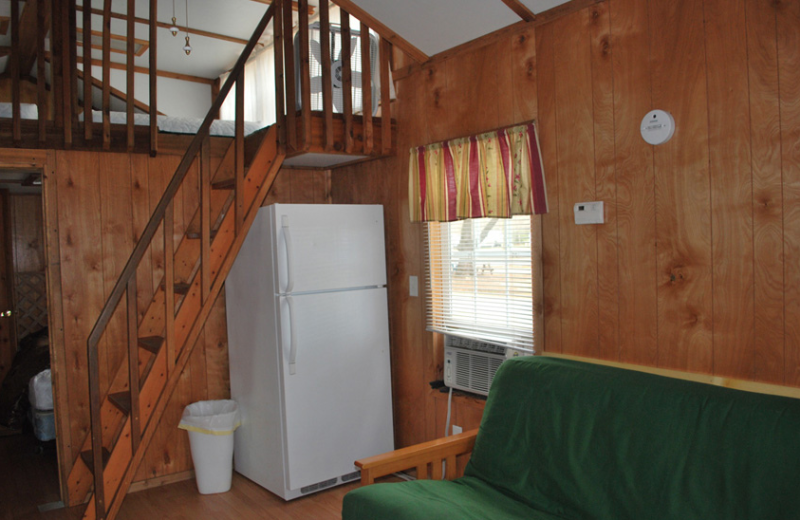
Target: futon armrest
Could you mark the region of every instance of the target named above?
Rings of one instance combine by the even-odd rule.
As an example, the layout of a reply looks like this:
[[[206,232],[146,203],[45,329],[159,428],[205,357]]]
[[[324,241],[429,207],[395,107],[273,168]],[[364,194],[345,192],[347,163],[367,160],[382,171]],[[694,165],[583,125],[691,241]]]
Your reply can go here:
[[[362,485],[372,484],[376,478],[400,471],[416,468],[417,472],[417,479],[426,479],[428,474],[428,465],[431,465],[431,475],[433,479],[441,480],[442,476],[442,461],[447,461],[445,478],[449,480],[456,478],[456,456],[471,453],[473,449],[478,429],[400,449],[383,454],[358,460],[354,464],[361,469],[361,479]]]

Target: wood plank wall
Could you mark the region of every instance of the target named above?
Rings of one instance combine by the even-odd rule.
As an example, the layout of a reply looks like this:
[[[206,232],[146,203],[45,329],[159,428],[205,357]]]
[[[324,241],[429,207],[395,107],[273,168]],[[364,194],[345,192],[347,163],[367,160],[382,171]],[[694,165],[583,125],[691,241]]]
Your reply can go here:
[[[763,0],[607,0],[541,26],[493,40],[489,45],[437,60],[397,81],[398,158],[333,170],[333,202],[381,203],[386,205],[396,442],[399,447],[442,435],[443,399],[429,390],[427,382],[441,377],[441,351],[425,328],[423,300],[408,297],[408,276],[422,276],[422,227],[408,222],[406,150],[411,147],[537,117],[551,210],[542,222],[545,318],[543,350],[800,387],[800,300],[800,272],[791,267],[800,262],[800,37],[800,3]],[[652,108],[668,109],[676,118],[677,130],[672,142],[655,148],[646,144],[639,135],[640,120]],[[605,200],[605,225],[576,227],[571,219],[574,202]],[[476,403],[457,398],[454,423],[469,412]],[[397,54],[395,68],[410,64]]]
[[[48,235],[48,239],[57,240],[61,269],[60,300],[63,304],[63,359],[67,359],[66,376],[66,413],[71,439],[71,459],[75,458],[89,426],[86,339],[93,324],[137,240],[180,160],[180,156],[162,154],[154,158],[140,154],[58,151],[56,155],[55,174],[49,181],[58,200],[56,233]],[[228,398],[230,394],[228,371],[227,338],[224,292],[219,296],[199,340],[203,348],[195,349],[134,481],[166,482],[166,476],[184,473],[192,468],[188,437],[177,425],[185,405],[199,400]],[[270,195],[273,202],[325,202],[329,192],[327,172],[294,171],[288,170],[279,174],[278,190]],[[161,238],[156,237],[155,244],[147,254],[138,272],[139,311],[144,311],[163,276],[164,256]],[[120,316],[112,321],[101,345],[104,385],[108,385],[108,376],[124,359],[126,327]],[[176,245],[199,201],[198,172],[195,164],[175,201]],[[212,158],[212,168],[219,161]]]

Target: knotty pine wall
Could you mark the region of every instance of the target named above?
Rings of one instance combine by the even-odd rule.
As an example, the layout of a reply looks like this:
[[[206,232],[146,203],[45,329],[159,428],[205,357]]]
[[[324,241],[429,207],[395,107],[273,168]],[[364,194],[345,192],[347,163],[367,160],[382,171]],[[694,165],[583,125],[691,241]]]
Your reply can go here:
[[[62,349],[67,366],[58,368],[66,382],[66,391],[59,394],[59,408],[67,417],[69,439],[60,439],[70,447],[69,461],[76,458],[89,426],[86,339],[105,301],[179,162],[181,156],[162,154],[154,158],[138,154],[57,151],[55,155],[54,179],[48,181],[53,188],[50,209],[57,223],[55,233],[48,233],[48,239],[56,241],[61,274],[60,283],[53,284],[53,290],[60,292],[63,318]],[[226,315],[223,290],[219,297],[198,340],[203,348],[195,348],[134,481],[169,482],[170,475],[183,474],[192,468],[187,434],[176,427],[185,405],[199,400],[228,398],[230,394],[228,368]],[[282,170],[268,202],[325,202],[329,192],[327,172]],[[164,252],[159,232],[137,275],[140,318],[163,277]],[[126,327],[121,314],[113,319],[101,343],[101,378],[104,389],[109,383],[108,379],[126,354]],[[195,164],[175,200],[175,239],[177,245],[199,202],[198,171]],[[212,157],[212,168],[217,165]]]
[[[497,36],[489,45],[439,59],[397,82],[398,158],[333,170],[334,202],[384,203],[387,216],[396,442],[401,446],[443,435],[445,400],[428,389],[427,382],[441,377],[441,351],[425,328],[423,299],[408,297],[408,275],[423,276],[422,227],[408,222],[407,148],[537,117],[552,212],[542,219],[545,327],[539,349],[549,351],[800,387],[800,271],[794,268],[800,261],[800,18],[800,2],[764,0],[606,0],[532,29]],[[639,135],[640,120],[652,107],[667,110],[675,116],[677,131],[671,142],[655,148],[646,144]],[[574,202],[605,200],[606,224],[598,226],[574,226],[572,211]],[[456,398],[454,423],[470,428],[480,419],[480,402]]]

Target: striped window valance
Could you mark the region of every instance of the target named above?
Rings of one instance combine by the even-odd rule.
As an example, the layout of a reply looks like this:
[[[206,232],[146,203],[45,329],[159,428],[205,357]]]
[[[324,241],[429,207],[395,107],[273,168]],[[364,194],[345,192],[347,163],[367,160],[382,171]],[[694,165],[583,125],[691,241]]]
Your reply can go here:
[[[492,218],[547,213],[547,203],[544,173],[535,125],[528,123],[470,137],[460,138],[411,149],[409,164],[409,188],[410,216],[412,221],[453,221],[468,218],[488,217]]]

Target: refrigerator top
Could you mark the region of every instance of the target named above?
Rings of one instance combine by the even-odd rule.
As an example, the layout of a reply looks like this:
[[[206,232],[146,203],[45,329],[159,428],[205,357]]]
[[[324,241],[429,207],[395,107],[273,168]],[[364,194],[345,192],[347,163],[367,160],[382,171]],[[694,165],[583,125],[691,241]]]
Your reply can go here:
[[[377,205],[325,205],[303,204],[275,204],[261,209],[258,218],[267,218],[271,237],[272,263],[278,267],[274,272],[276,294],[291,294],[335,291],[367,287],[378,287],[386,285],[386,269],[384,235],[383,206]]]

